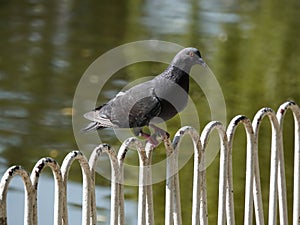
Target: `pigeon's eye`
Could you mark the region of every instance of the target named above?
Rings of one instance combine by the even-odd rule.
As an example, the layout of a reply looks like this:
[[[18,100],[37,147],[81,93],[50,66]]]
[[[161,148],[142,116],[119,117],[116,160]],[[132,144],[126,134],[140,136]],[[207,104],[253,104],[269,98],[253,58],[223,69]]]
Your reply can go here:
[[[195,55],[193,54],[195,53],[191,52],[190,51],[189,56],[193,57]]]

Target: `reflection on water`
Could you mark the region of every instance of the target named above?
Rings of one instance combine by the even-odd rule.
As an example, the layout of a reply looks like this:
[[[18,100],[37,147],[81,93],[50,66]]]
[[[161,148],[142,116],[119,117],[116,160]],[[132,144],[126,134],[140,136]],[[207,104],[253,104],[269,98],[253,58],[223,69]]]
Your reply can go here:
[[[106,51],[121,44],[142,39],[157,39],[174,42],[186,46],[199,47],[222,87],[227,106],[228,120],[241,113],[253,118],[255,112],[262,106],[269,106],[275,109],[287,99],[293,99],[300,104],[300,95],[299,91],[300,35],[300,4],[295,0],[284,4],[268,0],[250,2],[246,1],[237,2],[233,0],[215,1],[191,1],[187,2],[175,1],[103,1],[44,1],[29,0],[21,2],[0,1],[0,154],[1,171],[14,164],[21,164],[29,171],[38,159],[45,156],[52,156],[60,162],[67,152],[77,148],[73,135],[71,119],[73,95],[77,84],[84,71],[94,59]],[[243,202],[244,169],[245,153],[238,150],[239,146],[244,146],[244,137],[241,133],[234,146],[234,181],[236,186],[235,197],[241,204],[236,204],[237,220],[242,221],[243,210],[240,206]],[[104,102],[129,82],[135,81],[142,73],[149,77],[160,71],[146,65],[135,69],[122,70],[117,79],[111,80],[99,101]],[[218,159],[209,168],[208,175],[209,221],[216,222],[215,208],[217,191]],[[210,119],[207,113],[209,109],[204,96],[193,90],[195,84],[191,81],[191,98],[199,104],[199,114],[202,128]],[[261,130],[266,136],[260,140],[260,162],[267,166],[269,162],[269,128],[267,124]],[[191,188],[185,185],[182,201],[184,221],[190,222]],[[185,184],[191,183],[192,161],[181,170],[181,181]],[[163,223],[163,207],[160,202],[155,202],[155,219],[158,224]],[[292,140],[287,134],[285,139],[286,161],[291,160]],[[268,195],[268,171],[262,171],[265,176],[262,180],[264,196]],[[156,196],[163,195],[163,184],[156,184],[153,190]],[[287,165],[288,188],[292,188],[291,179],[291,165]],[[112,132],[106,131],[103,140],[110,141]],[[292,123],[286,122],[285,131],[291,131]],[[99,184],[108,184],[103,180],[99,179]],[[289,206],[292,198],[288,193]],[[174,122],[174,131],[178,129]],[[149,75],[149,71],[156,72]]]
[[[176,1],[166,0],[168,1],[146,1],[142,8],[146,14],[141,18],[141,24],[145,26],[153,32],[153,35],[157,34],[166,34],[183,35],[188,32],[189,20],[189,12],[192,6],[183,2],[178,0]]]

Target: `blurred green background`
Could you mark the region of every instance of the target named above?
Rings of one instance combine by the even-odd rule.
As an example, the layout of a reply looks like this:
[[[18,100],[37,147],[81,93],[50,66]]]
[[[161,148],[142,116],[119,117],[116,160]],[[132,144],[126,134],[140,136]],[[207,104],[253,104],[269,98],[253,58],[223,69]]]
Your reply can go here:
[[[244,114],[251,119],[261,107],[267,106],[277,110],[280,104],[288,100],[293,100],[300,104],[300,25],[300,2],[296,0],[284,2],[268,0],[254,1],[216,0],[208,1],[202,0],[178,1],[162,0],[129,1],[103,0],[80,1],[66,0],[41,1],[35,0],[14,1],[0,0],[0,168],[1,176],[10,165],[21,164],[29,171],[40,157],[51,156],[60,163],[68,152],[77,148],[72,129],[72,100],[77,85],[86,68],[99,56],[109,50],[123,44],[139,40],[153,39],[173,42],[183,46],[193,46],[200,49],[203,57],[214,73],[220,84],[226,101],[227,121],[231,120],[235,115]],[[243,219],[245,160],[245,136],[242,128],[238,128],[233,154],[233,163],[237,224],[241,224]],[[139,78],[141,74],[152,76],[160,72],[166,66],[150,63],[141,64],[119,71],[115,78],[121,82],[109,83],[100,97],[98,102],[104,102],[129,82]],[[266,215],[268,198],[270,135],[270,125],[264,121],[259,142],[259,154],[261,167],[264,208]],[[288,112],[284,128],[284,144],[287,174],[289,221],[291,221],[293,156],[293,127],[291,114]],[[192,181],[192,158],[180,172],[183,216],[184,224],[191,224]],[[216,223],[217,216],[218,156],[208,170],[208,199],[209,223]],[[98,210],[102,224],[109,224],[109,181],[98,176]],[[72,195],[80,196],[80,176],[73,171],[70,186],[78,190],[70,194],[70,215],[72,224],[79,224],[80,212],[80,198],[72,200]],[[164,182],[154,185],[154,203],[156,224],[164,224]],[[127,187],[126,212],[127,224],[136,223],[136,187]],[[201,130],[209,120],[209,108],[203,94],[193,90],[193,81],[191,87],[191,96],[199,105]],[[22,202],[22,188],[19,181],[10,195],[10,198]],[[39,220],[45,225],[50,213],[40,210]],[[108,133],[103,134],[103,140],[118,145],[117,140]],[[47,204],[52,204],[52,198],[41,190],[41,195],[49,198]],[[173,121],[171,135],[179,128]],[[156,151],[153,156],[161,159],[164,155]],[[18,219],[11,218],[12,224],[17,224]],[[45,175],[45,183],[53,181]],[[15,214],[9,210],[10,217]],[[14,203],[8,203],[14,209]],[[75,172],[79,168],[74,166]]]

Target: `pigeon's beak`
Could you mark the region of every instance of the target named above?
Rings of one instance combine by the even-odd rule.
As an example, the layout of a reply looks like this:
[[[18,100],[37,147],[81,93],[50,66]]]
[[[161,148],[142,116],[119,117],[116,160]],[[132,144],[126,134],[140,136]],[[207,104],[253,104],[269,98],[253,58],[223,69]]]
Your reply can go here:
[[[198,60],[198,64],[199,64],[204,67],[208,66],[207,65],[202,58],[199,57]]]

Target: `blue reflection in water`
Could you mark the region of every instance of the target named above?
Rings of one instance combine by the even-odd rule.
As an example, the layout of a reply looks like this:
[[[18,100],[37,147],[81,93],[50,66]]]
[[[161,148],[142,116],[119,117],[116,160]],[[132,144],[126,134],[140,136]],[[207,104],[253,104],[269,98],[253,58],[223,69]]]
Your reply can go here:
[[[54,180],[46,176],[42,176],[39,178],[38,191],[38,223],[45,225],[53,225],[54,189]],[[16,178],[12,180],[8,194],[7,203],[8,201],[7,207],[8,215],[16,215],[14,216],[8,216],[8,224],[23,224],[24,206],[24,198],[23,183],[21,178]],[[82,185],[74,182],[68,181],[68,197],[69,223],[72,224],[81,224],[81,213],[82,191]],[[109,220],[109,216],[110,212],[107,206],[110,205],[110,188],[97,186],[96,188],[96,192],[97,210],[99,222],[103,222],[107,224]]]

